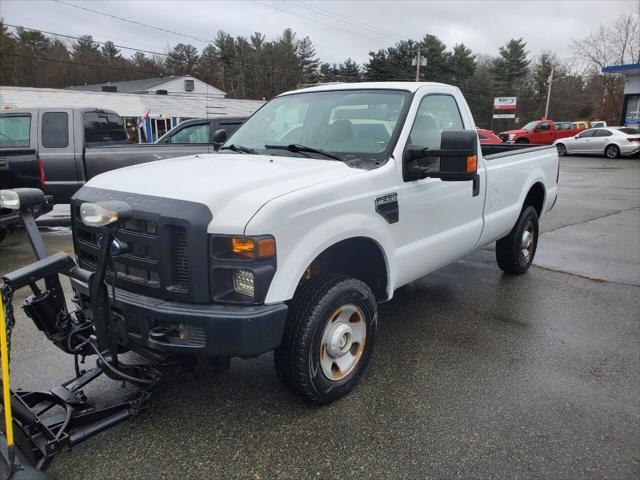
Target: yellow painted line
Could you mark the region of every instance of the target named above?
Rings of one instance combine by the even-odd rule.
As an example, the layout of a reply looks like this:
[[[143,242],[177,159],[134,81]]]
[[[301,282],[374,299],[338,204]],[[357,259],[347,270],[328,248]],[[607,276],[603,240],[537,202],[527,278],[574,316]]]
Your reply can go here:
[[[7,444],[10,448],[14,444],[12,416],[10,398],[10,386],[9,365],[9,361],[7,343],[7,334],[4,313],[4,307],[1,294],[0,296],[0,351],[2,367],[3,400],[6,431]]]

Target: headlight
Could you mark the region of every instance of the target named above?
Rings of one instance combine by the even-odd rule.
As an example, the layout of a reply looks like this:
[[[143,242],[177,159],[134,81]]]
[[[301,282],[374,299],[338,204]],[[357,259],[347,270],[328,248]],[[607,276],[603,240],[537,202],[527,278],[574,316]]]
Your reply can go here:
[[[123,202],[113,201],[108,202],[92,203],[83,203],[80,208],[80,216],[83,223],[88,226],[95,227],[102,227],[120,221],[125,221],[131,217],[131,207]]]
[[[273,237],[264,237],[256,238],[237,236],[220,236],[213,239],[213,253],[215,257],[222,259],[234,259],[247,260],[264,259],[274,257],[276,253],[275,241]]]
[[[14,191],[10,190],[0,190],[0,208],[4,208],[14,210],[20,210],[20,199],[18,193]]]
[[[508,137],[509,140],[513,140],[514,139],[516,135],[512,133],[513,134],[509,134]]]
[[[248,296],[253,298],[255,293],[254,282],[254,274],[252,271],[244,270],[235,270],[233,280],[233,287],[236,292],[240,294]]]

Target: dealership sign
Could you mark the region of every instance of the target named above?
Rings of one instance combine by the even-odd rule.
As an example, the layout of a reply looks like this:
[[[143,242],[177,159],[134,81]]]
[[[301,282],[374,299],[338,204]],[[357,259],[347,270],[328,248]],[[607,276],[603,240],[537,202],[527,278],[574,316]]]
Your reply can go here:
[[[494,97],[494,110],[515,110],[517,102],[517,97]]]
[[[493,117],[495,119],[515,119],[515,114],[494,114]]]

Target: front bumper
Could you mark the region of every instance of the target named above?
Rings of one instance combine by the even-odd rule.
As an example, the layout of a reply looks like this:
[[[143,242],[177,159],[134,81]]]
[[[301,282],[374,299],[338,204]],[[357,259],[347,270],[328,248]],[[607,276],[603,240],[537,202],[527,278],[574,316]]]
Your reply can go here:
[[[191,304],[164,300],[133,293],[116,288],[116,298],[112,305],[112,330],[117,337],[116,341],[126,347],[130,343],[165,352],[190,355],[251,357],[277,348],[281,342],[289,306],[283,303],[257,306],[252,305],[242,306],[214,304]],[[86,309],[89,305],[89,289],[87,283],[73,279],[72,284],[79,295],[81,303]],[[108,293],[111,298],[111,287]]]

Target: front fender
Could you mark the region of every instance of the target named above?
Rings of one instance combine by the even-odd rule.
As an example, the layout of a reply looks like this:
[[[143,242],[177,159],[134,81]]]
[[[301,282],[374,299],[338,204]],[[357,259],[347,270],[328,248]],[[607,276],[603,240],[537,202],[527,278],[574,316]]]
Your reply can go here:
[[[278,252],[277,270],[269,289],[265,303],[272,303],[290,300],[294,295],[296,289],[305,271],[317,256],[330,247],[341,241],[356,237],[364,237],[373,240],[380,248],[384,257],[388,277],[387,294],[390,299],[394,289],[393,258],[387,253],[395,251],[391,248],[393,241],[387,231],[388,227],[383,219],[378,220],[369,215],[354,213],[350,213],[318,224],[306,231],[302,236],[290,237],[284,232],[275,236]]]

